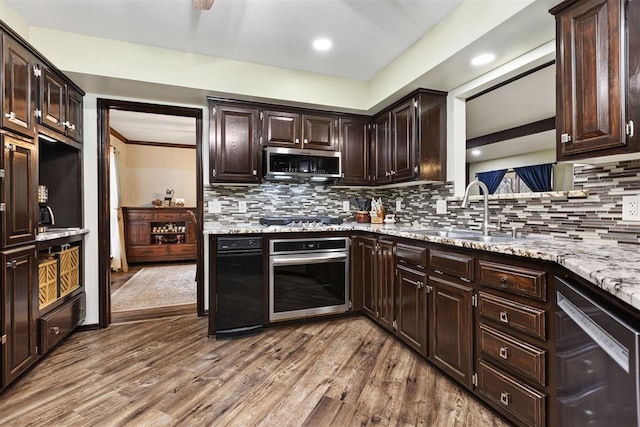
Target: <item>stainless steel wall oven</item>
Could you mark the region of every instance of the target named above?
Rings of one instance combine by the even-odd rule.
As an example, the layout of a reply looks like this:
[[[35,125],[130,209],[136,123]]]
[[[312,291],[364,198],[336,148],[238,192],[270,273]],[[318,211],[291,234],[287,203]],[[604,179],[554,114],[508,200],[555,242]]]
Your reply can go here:
[[[343,237],[295,239],[274,239],[269,242],[269,318],[271,322],[324,314],[341,313],[349,311],[349,238]]]

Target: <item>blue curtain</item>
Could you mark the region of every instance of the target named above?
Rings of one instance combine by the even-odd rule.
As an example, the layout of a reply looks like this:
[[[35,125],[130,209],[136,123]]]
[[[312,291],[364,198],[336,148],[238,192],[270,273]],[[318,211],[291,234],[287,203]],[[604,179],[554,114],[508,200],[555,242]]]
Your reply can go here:
[[[499,170],[478,173],[477,177],[479,181],[483,182],[488,188],[489,194],[493,194],[497,190],[505,175],[508,169],[503,169]],[[480,189],[481,196],[483,193],[482,189]]]
[[[551,178],[553,164],[549,163],[550,164],[544,164],[524,167],[514,168],[515,172],[533,192],[541,192],[552,191]]]

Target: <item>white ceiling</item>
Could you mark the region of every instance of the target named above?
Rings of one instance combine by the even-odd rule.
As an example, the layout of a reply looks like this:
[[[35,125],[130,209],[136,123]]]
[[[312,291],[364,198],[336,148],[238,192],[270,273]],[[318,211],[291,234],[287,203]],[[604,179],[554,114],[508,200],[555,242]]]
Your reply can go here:
[[[137,141],[159,143],[165,143],[185,145],[196,145],[196,123],[194,118],[190,117],[171,116],[158,114],[133,112],[112,109],[109,113],[109,121],[110,127],[118,132],[129,141]]]
[[[4,0],[25,18],[29,25],[146,45],[219,57],[254,63],[367,81],[425,34],[444,17],[460,4],[463,0],[216,0],[210,11],[194,10],[191,0]],[[321,53],[313,50],[311,44],[316,37],[329,37],[335,46],[328,52]]]

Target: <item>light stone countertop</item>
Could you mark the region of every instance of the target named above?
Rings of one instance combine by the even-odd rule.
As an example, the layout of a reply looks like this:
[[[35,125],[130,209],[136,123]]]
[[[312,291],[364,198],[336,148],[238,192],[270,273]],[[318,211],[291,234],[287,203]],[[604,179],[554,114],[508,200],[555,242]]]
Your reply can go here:
[[[36,239],[37,242],[47,241],[56,239],[60,238],[69,237],[77,235],[87,234],[90,230],[85,228],[70,227],[68,228],[56,228],[37,234]]]
[[[369,224],[347,223],[338,225],[299,227],[264,226],[256,223],[233,225],[222,225],[218,223],[204,223],[204,234],[213,235],[314,232],[321,231],[363,231],[437,243],[492,252],[555,262],[635,308],[640,310],[640,245],[624,244],[598,240],[574,240],[554,238],[546,236],[530,236],[524,239],[517,239],[487,243],[444,237],[431,236],[414,232],[419,226],[388,224]]]

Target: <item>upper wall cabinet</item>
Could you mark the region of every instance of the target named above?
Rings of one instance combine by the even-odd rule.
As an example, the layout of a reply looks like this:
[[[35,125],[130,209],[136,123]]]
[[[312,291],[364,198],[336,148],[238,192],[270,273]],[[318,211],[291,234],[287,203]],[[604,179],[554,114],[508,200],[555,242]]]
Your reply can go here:
[[[35,85],[34,68],[37,59],[26,49],[7,35],[2,33],[2,60],[3,64],[2,77],[2,127],[28,136],[34,136]]]
[[[262,139],[264,146],[273,146],[335,151],[337,149],[338,121],[336,117],[329,116],[267,110],[263,110],[261,114],[263,124]]]
[[[210,182],[231,183],[259,183],[261,178],[260,167],[261,152],[258,140],[259,114],[258,109],[247,106],[217,103],[210,100]]]
[[[622,0],[568,0],[549,11],[556,16],[557,70],[556,94],[557,98],[556,128],[557,132],[557,160],[570,160],[636,152],[640,149],[637,133],[634,128],[637,124],[640,105],[640,58],[637,53],[640,48],[640,6],[638,2]]]
[[[339,133],[340,150],[342,157],[342,163],[343,177],[339,182],[343,185],[369,185],[371,176],[369,159],[370,155],[368,133],[368,120],[365,118],[340,118]]]
[[[407,181],[415,179],[434,181],[442,181],[446,179],[446,93],[422,90],[396,104],[378,116],[373,122],[372,143],[374,159],[372,167],[373,184],[383,184]]]
[[[40,76],[41,76],[40,99],[39,123],[56,132],[66,136],[78,142],[82,142],[82,95],[65,83],[61,76],[51,71],[48,67],[42,66]]]

